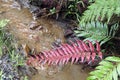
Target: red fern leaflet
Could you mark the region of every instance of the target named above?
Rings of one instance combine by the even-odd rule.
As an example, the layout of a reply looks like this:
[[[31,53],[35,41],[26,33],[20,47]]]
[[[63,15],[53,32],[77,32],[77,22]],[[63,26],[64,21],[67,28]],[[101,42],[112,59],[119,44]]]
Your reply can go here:
[[[51,51],[45,51],[41,53],[30,56],[27,62],[28,65],[34,63],[34,64],[38,63],[38,65],[43,64],[41,63],[56,64],[66,64],[70,61],[72,62],[70,63],[75,63],[79,61],[83,63],[84,62],[88,62],[88,63],[95,60],[96,55],[97,56],[101,59],[102,59],[102,54],[99,43],[97,41],[96,43],[96,47],[89,41],[86,42],[86,43],[80,40],[76,40],[76,42],[69,41],[71,42],[71,44],[67,44],[67,43],[59,45],[61,46],[56,48],[49,50]]]

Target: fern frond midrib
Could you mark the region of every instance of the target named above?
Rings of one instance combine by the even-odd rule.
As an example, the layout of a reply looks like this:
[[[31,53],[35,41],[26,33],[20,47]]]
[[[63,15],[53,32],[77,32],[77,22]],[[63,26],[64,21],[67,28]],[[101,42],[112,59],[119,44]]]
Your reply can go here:
[[[97,33],[92,31],[84,30],[84,32],[86,32],[90,35],[92,36],[93,35],[99,36],[104,37],[102,36],[107,37],[105,36],[110,37],[112,37],[108,35],[103,33]]]
[[[98,51],[82,51],[84,52],[79,52],[78,54],[77,51],[74,55],[74,53],[72,53],[68,55],[62,55],[54,57],[54,60],[61,59],[67,58],[66,57],[70,59],[71,58],[74,56],[75,57],[80,57],[82,53],[86,53],[85,54],[86,57],[87,53],[91,53],[90,54],[94,53],[98,53]],[[53,56],[49,57],[46,57],[44,58],[48,60],[51,59],[49,60],[53,59]]]

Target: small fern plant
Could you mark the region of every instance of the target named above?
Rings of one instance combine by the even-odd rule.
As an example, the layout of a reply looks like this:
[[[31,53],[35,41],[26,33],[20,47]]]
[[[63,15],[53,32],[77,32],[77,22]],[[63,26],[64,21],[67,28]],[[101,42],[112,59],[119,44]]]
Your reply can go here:
[[[84,25],[83,24],[81,25],[80,26],[76,31],[75,29],[75,33],[77,37],[84,37],[85,39],[83,40],[87,41],[85,40],[89,40],[93,43],[95,43],[96,39],[99,43],[100,42],[101,45],[108,41],[115,36],[116,31],[118,28],[118,24],[115,24],[111,26],[110,30],[108,29],[108,25],[106,23],[102,23],[97,21],[98,22],[94,22],[88,23]]]
[[[95,0],[95,2],[91,4],[88,8],[88,10],[86,10],[83,14],[82,18],[81,19],[81,23],[93,21],[97,21],[98,19],[101,20],[107,19],[107,21],[108,23],[113,15],[120,16],[120,0]]]
[[[90,76],[86,79],[89,80],[120,80],[120,57],[119,57],[111,56],[113,57],[108,57],[104,60],[99,63],[99,66],[97,66],[95,71],[90,72]]]

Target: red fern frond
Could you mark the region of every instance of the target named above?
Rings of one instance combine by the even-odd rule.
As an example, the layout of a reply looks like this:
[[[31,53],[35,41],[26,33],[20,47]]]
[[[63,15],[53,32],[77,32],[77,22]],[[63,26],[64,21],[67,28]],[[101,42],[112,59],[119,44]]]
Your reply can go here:
[[[45,63],[52,64],[60,64],[58,63],[66,64],[70,61],[72,62],[70,63],[75,63],[79,61],[82,62],[88,62],[88,63],[95,60],[96,55],[97,56],[101,59],[102,59],[102,54],[99,43],[97,41],[96,43],[96,47],[94,47],[94,46],[90,41],[86,41],[88,42],[86,43],[80,40],[76,40],[76,43],[71,41],[70,40],[71,44],[67,44],[67,43],[59,45],[61,46],[54,49],[49,50],[51,51],[45,51],[39,54],[37,54],[30,56],[27,62],[27,64],[34,64],[38,63],[38,65]]]

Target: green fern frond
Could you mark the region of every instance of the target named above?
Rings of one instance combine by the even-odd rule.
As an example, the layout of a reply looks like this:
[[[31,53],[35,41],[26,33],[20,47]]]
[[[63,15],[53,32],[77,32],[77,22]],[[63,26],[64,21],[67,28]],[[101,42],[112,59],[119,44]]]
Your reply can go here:
[[[112,26],[111,25],[111,29],[109,31],[108,26],[105,22],[104,24],[99,22],[90,22],[92,23],[88,23],[85,25],[79,25],[81,26],[77,29],[79,30],[75,30],[76,36],[81,37],[85,37],[85,40],[89,40],[93,42],[94,44],[97,39],[98,43],[99,41],[101,45],[103,44],[115,36],[116,31],[118,28],[118,24],[116,24]]]
[[[118,16],[120,15],[120,0],[95,0],[95,2],[88,7],[88,11],[87,9],[83,14],[83,17],[81,19],[81,23],[87,22],[95,20],[96,22],[98,19],[102,20],[106,18],[108,23],[113,15],[114,14]]]
[[[96,67],[96,70],[91,72],[90,71],[90,76],[86,79],[89,80],[118,80],[118,78],[120,75],[120,58],[118,57],[117,57],[111,56],[113,57],[108,57],[104,60],[100,62],[98,67]]]

